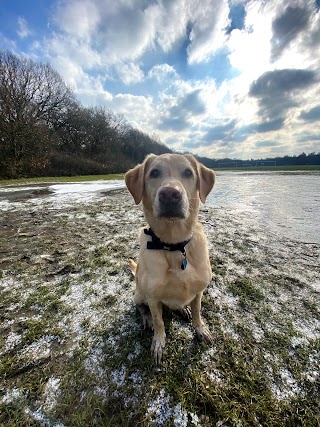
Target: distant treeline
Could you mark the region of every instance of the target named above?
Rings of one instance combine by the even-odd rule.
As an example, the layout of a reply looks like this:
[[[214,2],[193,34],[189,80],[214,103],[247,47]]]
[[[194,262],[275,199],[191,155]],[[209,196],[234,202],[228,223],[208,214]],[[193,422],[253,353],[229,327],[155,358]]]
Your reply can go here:
[[[0,51],[0,178],[13,178],[39,176],[86,175],[117,173],[124,172],[144,159],[148,153],[162,154],[172,151],[157,139],[130,126],[122,115],[118,115],[107,109],[100,107],[85,108],[76,99],[72,91],[66,85],[59,74],[50,65],[36,62],[24,56],[20,57],[6,51]],[[320,165],[320,154],[311,153],[307,155],[304,153],[298,156],[259,160],[246,160],[198,158],[210,168],[266,165]]]
[[[297,166],[316,165],[320,165],[320,152],[318,153],[313,153],[307,154],[303,153],[299,155],[295,156],[288,156],[288,155],[281,157],[270,158],[254,160],[255,159],[246,160],[242,160],[226,158],[222,159],[211,159],[204,157],[198,157],[199,160],[204,163],[207,167],[215,169],[217,168],[221,168],[248,167],[275,166]]]
[[[37,63],[26,57],[19,57],[9,52],[0,51],[0,178],[12,178],[36,176],[83,175],[115,173],[123,172],[142,160],[149,153],[161,154],[172,151],[158,140],[130,126],[122,115],[117,115],[105,108],[86,108],[77,102],[73,93],[66,85],[58,73],[48,64]]]

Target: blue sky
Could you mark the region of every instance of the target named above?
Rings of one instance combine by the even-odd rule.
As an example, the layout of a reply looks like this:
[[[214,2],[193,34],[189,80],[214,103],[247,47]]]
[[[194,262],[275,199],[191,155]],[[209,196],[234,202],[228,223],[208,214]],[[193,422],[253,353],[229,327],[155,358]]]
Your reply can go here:
[[[281,155],[296,155],[305,152],[320,151],[320,0],[152,0],[0,0],[0,49],[29,56],[36,61],[49,62],[71,87],[82,104],[88,106],[101,105],[124,115],[130,124],[152,135],[156,135],[171,148],[216,158],[257,158]]]

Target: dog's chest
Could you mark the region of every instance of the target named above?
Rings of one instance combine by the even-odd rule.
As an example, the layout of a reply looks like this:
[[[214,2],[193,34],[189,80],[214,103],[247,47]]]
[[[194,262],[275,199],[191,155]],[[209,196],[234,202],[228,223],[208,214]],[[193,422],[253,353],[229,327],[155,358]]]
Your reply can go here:
[[[137,279],[140,291],[145,295],[147,300],[150,298],[158,300],[173,309],[183,308],[191,302],[197,294],[203,291],[209,284],[211,280],[211,271],[208,252],[205,238],[201,232],[200,225],[194,233],[191,242],[185,246],[186,256],[179,250],[174,251],[146,249],[148,240],[143,232],[141,236],[140,245],[140,251],[139,270]],[[187,260],[183,270],[182,267],[184,256]]]
[[[210,281],[210,273],[204,264],[200,268],[193,266],[191,262],[189,262],[185,270],[176,267],[168,270],[161,287],[161,301],[166,305],[173,309],[178,309],[190,304],[190,303],[198,293],[203,291],[208,285]]]

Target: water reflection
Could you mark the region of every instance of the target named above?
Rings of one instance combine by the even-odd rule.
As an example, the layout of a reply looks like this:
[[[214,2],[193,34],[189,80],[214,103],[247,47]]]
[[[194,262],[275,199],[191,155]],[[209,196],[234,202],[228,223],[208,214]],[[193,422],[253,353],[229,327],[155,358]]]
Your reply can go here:
[[[234,210],[239,213],[247,215],[261,227],[267,227],[272,232],[279,233],[280,237],[284,236],[305,242],[314,243],[320,243],[319,209],[320,205],[320,172],[281,172],[219,172],[217,178],[215,188],[208,198],[208,203],[217,207],[226,207]]]

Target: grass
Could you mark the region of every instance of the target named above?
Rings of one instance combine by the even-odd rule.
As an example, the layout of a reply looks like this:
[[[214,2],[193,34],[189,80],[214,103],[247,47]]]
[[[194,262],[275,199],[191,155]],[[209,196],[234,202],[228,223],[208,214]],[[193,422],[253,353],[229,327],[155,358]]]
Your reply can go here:
[[[28,184],[44,183],[51,182],[81,182],[101,180],[113,180],[124,179],[124,174],[108,174],[106,175],[94,175],[72,176],[48,177],[22,178],[18,179],[2,180],[0,178],[0,185]],[[267,166],[249,167],[227,168],[222,168],[218,167],[214,169],[218,171],[316,171],[320,170],[320,165],[303,165],[301,166]]]
[[[125,191],[118,191],[89,203],[59,204],[55,199],[44,202],[33,198],[23,203],[13,203],[2,212],[0,234],[1,261],[0,296],[0,426],[80,426],[204,426],[320,426],[319,379],[320,333],[318,245],[287,241],[278,241],[253,227],[244,214],[207,207],[199,212],[209,240],[213,280],[203,298],[202,314],[213,333],[215,341],[210,346],[196,339],[190,324],[164,312],[167,336],[166,357],[161,367],[155,365],[150,354],[152,333],[144,330],[132,302],[134,283],[127,266],[127,259],[138,255],[137,227],[144,225],[142,212]]]
[[[73,176],[47,177],[23,178],[18,179],[0,180],[0,185],[7,185],[26,184],[47,183],[56,182],[54,183],[61,182],[61,183],[68,182],[83,182],[101,180],[113,180],[124,179],[124,174],[108,174],[106,175],[95,175]]]

